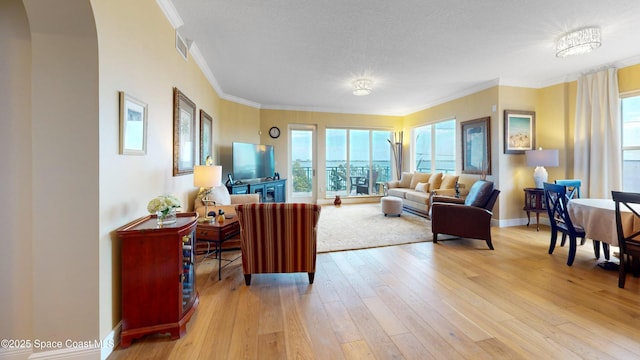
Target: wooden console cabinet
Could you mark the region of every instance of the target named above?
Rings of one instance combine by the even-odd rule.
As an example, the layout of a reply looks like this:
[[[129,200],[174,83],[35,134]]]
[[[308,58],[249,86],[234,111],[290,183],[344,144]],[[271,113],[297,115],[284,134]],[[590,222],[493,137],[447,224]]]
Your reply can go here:
[[[195,272],[195,235],[197,220],[197,213],[178,213],[176,223],[162,226],[157,225],[155,215],[146,216],[130,223],[117,230],[121,245],[122,303],[122,320],[121,347],[127,348],[134,339],[150,333],[170,333],[172,339],[177,339],[186,334],[186,325],[193,314],[198,303]]]
[[[280,179],[278,180],[268,180],[244,182],[240,184],[227,185],[228,189],[231,194],[251,194],[256,193],[260,195],[260,202],[266,203],[273,202],[277,202],[281,203],[286,202],[286,179]]]

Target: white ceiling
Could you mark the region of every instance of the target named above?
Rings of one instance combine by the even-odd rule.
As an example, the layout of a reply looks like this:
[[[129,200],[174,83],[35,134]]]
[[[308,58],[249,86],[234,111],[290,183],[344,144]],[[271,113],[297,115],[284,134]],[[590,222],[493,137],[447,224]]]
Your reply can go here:
[[[192,44],[191,52],[222,97],[261,108],[306,110],[368,114],[404,115],[498,84],[538,88],[576,79],[579,74],[612,65],[620,67],[640,63],[640,0],[603,1],[599,0],[355,0],[157,0],[175,8],[172,22],[182,37]],[[601,47],[586,55],[563,58],[555,57],[555,40],[565,32],[592,25],[601,27],[603,41]],[[360,98],[352,94],[351,80],[363,74],[375,81],[373,93]]]

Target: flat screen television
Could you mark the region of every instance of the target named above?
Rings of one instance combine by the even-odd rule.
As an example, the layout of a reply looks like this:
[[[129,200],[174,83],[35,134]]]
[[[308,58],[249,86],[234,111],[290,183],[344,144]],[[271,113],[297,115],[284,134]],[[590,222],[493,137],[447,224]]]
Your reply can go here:
[[[232,145],[232,158],[233,176],[235,180],[244,180],[261,179],[274,176],[275,168],[275,163],[274,150],[272,145],[267,145],[233,142]]]

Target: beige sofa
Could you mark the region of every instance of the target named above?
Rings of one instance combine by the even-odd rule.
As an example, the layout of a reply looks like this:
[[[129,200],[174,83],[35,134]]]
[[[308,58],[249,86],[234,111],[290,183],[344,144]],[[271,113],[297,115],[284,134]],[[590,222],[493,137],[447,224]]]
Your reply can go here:
[[[468,175],[467,176],[450,174],[434,173],[435,174],[417,172],[413,173],[403,172],[400,180],[390,181],[386,183],[388,196],[401,198],[403,202],[403,209],[429,218],[429,212],[432,195],[456,196],[456,183],[458,184],[459,196],[464,198],[471,186],[475,182],[476,177]]]
[[[235,205],[253,203],[259,203],[260,199],[258,194],[236,194],[230,195],[226,186],[222,185],[211,189],[208,198],[214,201],[215,205],[211,203],[208,206],[208,212],[217,214],[219,209],[223,210],[226,215],[236,215]],[[206,189],[202,188],[196,196],[194,203],[194,211],[197,212],[200,217],[205,217],[205,205],[202,201],[202,197],[206,195]]]

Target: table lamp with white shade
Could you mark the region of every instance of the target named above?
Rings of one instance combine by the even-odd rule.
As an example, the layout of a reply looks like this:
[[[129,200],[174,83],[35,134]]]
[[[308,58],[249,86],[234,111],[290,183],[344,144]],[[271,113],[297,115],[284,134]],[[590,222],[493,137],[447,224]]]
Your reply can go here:
[[[557,149],[544,150],[541,147],[537,150],[529,150],[525,152],[526,156],[527,166],[535,166],[534,175],[535,188],[543,188],[543,183],[548,181],[548,174],[544,166],[555,167],[559,166],[559,157]]]
[[[212,187],[221,186],[222,171],[222,166],[217,165],[215,166],[198,165],[194,167],[194,186],[208,189],[201,201],[205,204],[205,217],[202,221],[206,221],[210,222],[214,219],[208,215],[208,204],[213,202],[215,206],[215,201],[211,200],[208,197]]]

